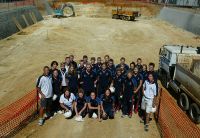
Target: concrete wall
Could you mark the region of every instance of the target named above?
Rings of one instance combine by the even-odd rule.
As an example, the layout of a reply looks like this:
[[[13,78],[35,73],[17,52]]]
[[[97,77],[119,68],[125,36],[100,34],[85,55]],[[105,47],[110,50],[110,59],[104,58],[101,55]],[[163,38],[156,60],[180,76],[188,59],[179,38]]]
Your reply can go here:
[[[200,35],[200,14],[195,14],[191,12],[181,10],[177,9],[170,8],[166,7],[164,7],[161,11],[159,15],[158,16],[159,19],[164,20],[174,25],[184,29],[193,33],[196,34]]]
[[[39,21],[43,20],[43,18],[39,12],[36,7],[32,6],[26,6],[28,7],[24,7],[11,10],[7,11],[4,11],[0,12],[0,39],[2,39],[12,35],[13,34],[20,31],[19,26],[23,29],[24,28],[28,27],[28,26],[33,24]],[[24,16],[25,18],[22,17]]]

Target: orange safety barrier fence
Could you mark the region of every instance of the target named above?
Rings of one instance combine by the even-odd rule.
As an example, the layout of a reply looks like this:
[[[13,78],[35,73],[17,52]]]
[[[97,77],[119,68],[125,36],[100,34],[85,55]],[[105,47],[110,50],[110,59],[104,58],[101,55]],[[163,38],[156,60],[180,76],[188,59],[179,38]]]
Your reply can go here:
[[[20,129],[24,124],[28,122],[29,119],[33,117],[34,114],[36,114],[37,108],[37,95],[36,90],[33,90],[23,97],[15,102],[6,107],[2,109],[0,109],[0,137],[5,137],[9,135],[15,131]]]
[[[200,130],[187,116],[178,106],[175,100],[170,95],[166,90],[161,90],[160,100],[156,117],[162,137],[167,138],[182,138],[186,137],[199,138],[200,136]],[[0,137],[4,137],[15,134],[14,132],[16,132],[20,130],[23,126],[27,124],[31,118],[35,117],[37,110],[38,106],[37,101],[38,101],[38,97],[35,89],[29,93],[17,101],[2,109],[0,109]]]
[[[160,128],[161,134],[162,137],[167,138],[188,138],[190,137],[195,138],[199,138],[200,136],[200,130],[188,117],[181,109],[177,104],[175,100],[167,91],[162,89],[161,91],[159,108],[158,109],[157,120]]]

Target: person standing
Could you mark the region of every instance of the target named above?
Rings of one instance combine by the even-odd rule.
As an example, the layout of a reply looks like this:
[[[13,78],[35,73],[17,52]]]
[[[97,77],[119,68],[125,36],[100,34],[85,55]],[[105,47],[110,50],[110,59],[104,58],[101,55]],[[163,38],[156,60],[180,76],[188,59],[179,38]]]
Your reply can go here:
[[[132,71],[128,71],[127,73],[127,77],[124,82],[123,100],[122,109],[122,116],[120,117],[124,118],[125,116],[129,116],[130,119],[132,116],[132,112],[133,102],[134,98],[133,100],[133,94],[135,93],[136,87],[135,82],[133,82],[132,73]]]
[[[138,67],[135,67],[133,73],[133,78],[136,83],[136,90],[134,92],[134,112],[137,113],[138,113],[139,108],[140,110],[140,106],[142,95],[142,88],[141,90],[143,82],[143,77],[139,72],[139,71]]]
[[[146,80],[148,79],[148,75],[147,66],[146,64],[143,64],[142,72],[141,73],[143,77],[143,84],[145,81]]]
[[[141,58],[137,58],[137,62],[136,67],[138,68],[139,72],[141,72],[143,68],[142,63],[142,59]]]
[[[97,57],[97,62],[95,66],[95,71],[96,73],[100,71],[101,69],[102,64],[101,59],[101,57]]]
[[[52,113],[57,114],[57,111],[61,110],[60,109],[59,99],[61,94],[61,82],[62,82],[60,77],[59,76],[58,71],[57,69],[53,71],[52,77],[52,81],[53,95],[54,93],[53,97],[52,108]],[[55,96],[55,100],[54,98]]]
[[[88,57],[89,56],[85,55],[83,57],[84,66],[86,66],[88,63]]]
[[[91,62],[92,70],[93,71],[96,73],[97,73],[96,70],[96,62],[95,64],[96,60],[95,57],[91,57],[90,62]]]
[[[65,64],[63,61],[60,65],[59,75],[60,73],[59,77],[60,76],[62,81],[61,84],[61,92],[64,93],[64,91],[68,85],[67,74],[66,67],[65,69]]]
[[[121,63],[117,65],[116,68],[118,68],[122,66],[123,64],[125,72],[129,70],[129,66],[125,63],[125,58],[123,57],[121,57],[120,62]]]
[[[119,68],[117,68],[116,75],[113,80],[112,84],[115,89],[114,97],[115,99],[115,111],[119,111],[121,108],[122,101],[120,100],[122,100],[121,97],[123,93],[123,91],[124,77],[122,76],[121,69]]]
[[[157,90],[156,83],[155,83],[153,74],[149,74],[148,76],[148,80],[145,81],[143,85],[143,94],[141,107],[143,111],[144,109],[145,113],[145,119],[144,117],[145,123],[145,131],[148,131],[149,129],[149,123],[150,113],[152,112],[152,108],[156,107],[155,106],[155,101],[157,92],[156,92]]]
[[[70,57],[66,57],[65,60],[65,67],[67,74],[69,69],[70,63]]]
[[[151,62],[149,64],[149,69],[147,74],[148,74],[149,77],[149,74],[153,74],[154,81],[156,85],[156,89],[157,88],[156,90],[158,96],[158,90],[159,92],[158,87],[158,81],[157,83],[158,79],[158,73],[159,72],[155,71],[155,64]]]
[[[72,64],[76,70],[77,68],[77,64],[74,60],[74,55],[71,55],[69,56],[70,60],[70,64]]]
[[[52,61],[51,64],[51,69],[49,71],[50,76],[52,76],[53,71],[57,69],[58,65],[58,62],[56,61]]]
[[[71,63],[71,67],[70,65],[69,70],[67,76],[67,80],[69,81],[68,85],[69,89],[69,91],[75,95],[77,95],[78,89],[78,75],[73,65]]]
[[[104,57],[104,61],[106,64],[107,66],[110,59],[110,56],[109,55],[105,55]]]
[[[114,64],[114,60],[113,59],[109,59],[108,65],[108,69],[111,73],[113,79],[114,78],[116,73],[116,69]]]
[[[40,126],[44,124],[44,113],[49,114],[50,114],[50,111],[52,103],[53,90],[52,87],[52,80],[50,76],[49,75],[49,67],[47,66],[46,65],[43,69],[43,75],[38,78],[36,86],[37,90],[38,94],[39,92],[40,102],[39,118],[39,122],[38,123]]]
[[[98,79],[98,97],[101,97],[102,93],[103,95],[104,93],[106,90],[107,89],[108,89],[110,85],[112,80],[112,76],[111,73],[107,68],[107,67],[106,63],[103,63],[102,66],[101,70],[99,71],[97,77],[98,75],[97,79],[98,77],[97,81]]]
[[[81,84],[85,94],[87,95],[85,96],[90,96],[90,94],[93,90],[94,92],[95,87],[94,86],[96,85],[97,79],[96,81],[96,76],[95,71],[94,73],[91,69],[91,65],[89,64],[86,65],[86,70],[82,72],[81,76],[81,80],[80,84]]]
[[[135,62],[131,62],[130,65],[130,70],[134,71],[135,66]]]

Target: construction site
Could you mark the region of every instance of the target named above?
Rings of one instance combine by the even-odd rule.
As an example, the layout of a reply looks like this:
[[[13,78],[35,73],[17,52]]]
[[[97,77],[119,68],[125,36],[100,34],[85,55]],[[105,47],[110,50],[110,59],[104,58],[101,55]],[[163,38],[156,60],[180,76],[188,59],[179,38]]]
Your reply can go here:
[[[35,137],[41,138],[52,137],[90,138],[94,137],[99,138],[153,138],[157,137],[176,138],[200,137],[200,32],[200,0],[155,1],[147,0],[90,0],[10,0],[12,1],[0,0],[0,105],[0,137],[32,138]],[[45,65],[49,66],[52,61],[64,62],[65,56],[74,55],[74,59],[78,64],[80,59],[85,55],[89,57],[103,57],[108,54],[113,59],[116,66],[120,61],[120,57],[125,57],[127,65],[138,58],[142,58],[142,63],[155,62],[155,68],[159,73],[159,82],[160,92],[156,102],[157,106],[156,114],[152,114],[153,119],[150,123],[150,128],[148,132],[144,132],[144,125],[141,125],[140,118],[137,114],[133,114],[132,118],[127,118],[121,119],[121,112],[115,112],[115,119],[106,121],[99,122],[86,117],[84,122],[77,122],[73,119],[69,120],[64,119],[62,114],[58,114],[52,118],[47,120],[43,126],[38,126],[38,109],[39,99],[35,88],[37,78],[42,74],[42,70]]]

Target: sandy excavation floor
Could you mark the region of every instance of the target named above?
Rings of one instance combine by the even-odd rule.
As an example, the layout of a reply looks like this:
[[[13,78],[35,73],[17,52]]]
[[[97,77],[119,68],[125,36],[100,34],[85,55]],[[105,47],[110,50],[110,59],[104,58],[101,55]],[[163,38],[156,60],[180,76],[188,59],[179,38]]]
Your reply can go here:
[[[123,56],[127,58],[127,63],[135,61],[137,57],[141,57],[144,64],[152,61],[158,64],[158,56],[159,48],[164,44],[183,44],[196,46],[200,42],[193,34],[174,27],[168,24],[158,20],[141,18],[134,22],[130,22],[105,18],[74,17],[76,18],[56,19],[49,18],[24,30],[24,32],[19,34],[14,35],[4,40],[0,41],[0,108],[5,106],[20,98],[35,87],[35,80],[42,72],[43,65],[50,65],[51,60],[63,61],[66,56],[70,54],[74,54],[76,60],[80,59],[85,53],[89,56],[103,56],[108,53],[115,61],[115,63],[119,63],[119,58]],[[61,121],[65,119],[60,115],[47,122],[44,127],[37,126],[37,121],[30,124],[15,137],[62,137],[66,136],[73,137],[91,137],[95,135],[97,137],[123,137],[127,138],[136,137],[160,137],[154,121],[152,123],[152,130],[150,130],[149,135],[143,132],[143,125],[139,124],[139,119],[136,115],[131,119],[119,119],[120,115],[119,112],[115,120],[100,123],[93,120],[87,120],[83,123],[78,124],[73,120]],[[92,128],[96,128],[95,129],[91,131]],[[57,124],[57,128],[55,129],[56,124]]]
[[[103,56],[108,53],[115,60],[115,64],[119,62],[119,58],[123,56],[127,58],[127,63],[135,61],[137,57],[141,57],[143,59],[143,63],[147,63],[151,61],[158,63],[158,56],[159,48],[164,44],[179,44],[196,45],[200,42],[193,34],[174,27],[166,23],[153,19],[149,20],[141,19],[135,22],[130,22],[105,18],[98,18],[76,17],[77,18],[55,19],[50,18],[28,28],[22,33],[14,35],[11,37],[0,41],[0,87],[1,85],[0,94],[0,108],[18,99],[34,88],[36,77],[42,73],[42,67],[45,65],[50,65],[51,60],[64,61],[65,55],[74,54],[76,60],[81,58],[85,53],[89,56]]]
[[[114,120],[110,120],[99,122],[96,120],[86,118],[84,122],[77,122],[73,119],[69,120],[66,120],[63,115],[58,114],[53,118],[47,121],[45,125],[41,127],[37,125],[37,121],[34,121],[34,122],[30,124],[16,135],[15,138],[56,138],[54,137],[61,138],[95,138],[148,138],[158,138],[161,136],[158,132],[157,127],[154,121],[153,120],[150,124],[150,128],[148,132],[144,132],[144,125],[140,123],[139,118],[137,115],[133,115],[132,119],[127,118],[123,118],[123,119],[119,116],[122,114],[118,112],[115,119]]]

